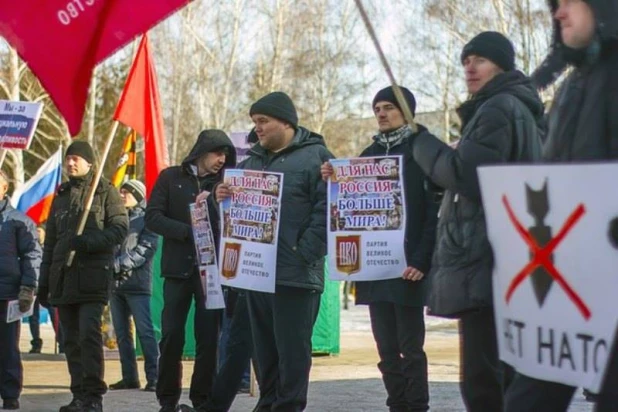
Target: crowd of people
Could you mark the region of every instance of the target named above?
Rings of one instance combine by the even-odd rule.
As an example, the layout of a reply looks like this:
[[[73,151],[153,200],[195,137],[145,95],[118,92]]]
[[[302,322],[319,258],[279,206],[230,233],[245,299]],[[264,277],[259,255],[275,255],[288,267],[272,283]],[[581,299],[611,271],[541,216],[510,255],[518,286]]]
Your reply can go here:
[[[40,352],[42,344],[38,330],[39,306],[49,309],[61,351],[65,353],[73,398],[60,412],[102,411],[106,390],[101,322],[104,306],[109,302],[119,347],[123,379],[109,386],[110,391],[141,388],[130,320],[134,321],[143,352],[146,383],[143,390],[155,392],[162,412],[185,410],[216,412],[229,410],[238,391],[246,384],[249,363],[253,361],[260,393],[254,412],[305,410],[311,365],[311,338],[323,291],[327,217],[326,182],[334,174],[324,137],[301,126],[293,100],[284,92],[273,92],[257,100],[250,108],[252,146],[246,159],[237,164],[235,146],[222,130],[203,130],[184,161],[161,172],[146,204],[146,187],[139,180],[128,180],[118,189],[104,178],[97,184],[83,234],[75,235],[98,163],[90,144],[75,140],[65,152],[64,169],[68,180],[58,188],[45,226],[37,228],[31,220],[11,206],[8,195],[8,176],[0,172],[0,389],[4,409],[18,409],[23,377],[19,348],[20,322],[6,323],[7,302],[17,299],[23,312],[36,305],[31,321],[33,354]],[[498,32],[481,32],[463,47],[460,57],[469,98],[457,109],[462,122],[458,145],[446,144],[421,125],[410,124],[392,86],[378,91],[371,103],[378,130],[359,157],[402,155],[406,215],[405,242],[407,269],[396,279],[356,283],[356,304],[367,304],[390,412],[429,411],[428,363],[424,348],[424,307],[433,315],[460,319],[461,395],[468,411],[567,411],[576,388],[523,375],[499,360],[491,285],[493,261],[481,199],[477,167],[487,164],[572,163],[618,159],[618,3],[614,0],[550,0],[555,29],[549,58],[530,77],[516,69],[516,50],[510,40]],[[223,179],[223,170],[231,168],[284,173],[276,262],[276,288],[274,293],[226,288],[226,310],[206,309],[193,237],[189,204],[206,199],[215,240],[221,236],[219,204],[233,194]],[[192,300],[195,304],[196,353],[189,394],[191,405],[180,405],[185,325]],[[151,318],[152,262],[160,240],[162,244],[161,275],[164,279],[161,339],[157,343]],[[618,404],[618,349],[612,349],[602,390],[595,396],[597,412],[612,411]],[[552,84],[568,66],[572,69],[558,91],[547,114],[538,90]],[[417,101],[409,88],[400,87],[404,101],[414,116]],[[607,230],[611,241],[618,246],[618,223],[616,219]]]

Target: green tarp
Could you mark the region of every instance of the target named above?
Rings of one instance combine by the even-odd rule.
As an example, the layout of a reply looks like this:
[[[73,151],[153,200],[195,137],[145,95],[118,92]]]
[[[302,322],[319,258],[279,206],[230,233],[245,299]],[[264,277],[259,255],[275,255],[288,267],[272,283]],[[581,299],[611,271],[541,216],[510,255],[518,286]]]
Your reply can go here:
[[[314,327],[312,341],[314,353],[327,354],[338,354],[340,350],[340,305],[339,282],[332,282],[327,280],[321,302],[318,318]],[[161,247],[154,256],[153,269],[153,292],[151,300],[151,311],[156,337],[159,341],[161,334],[161,314],[163,307],[163,280],[160,276],[160,267]],[[192,303],[185,330],[185,343],[183,356],[192,359],[195,355],[195,344],[193,324],[194,312],[194,303]],[[142,354],[138,339],[137,346],[138,355]],[[325,276],[328,277],[326,268],[325,266]]]

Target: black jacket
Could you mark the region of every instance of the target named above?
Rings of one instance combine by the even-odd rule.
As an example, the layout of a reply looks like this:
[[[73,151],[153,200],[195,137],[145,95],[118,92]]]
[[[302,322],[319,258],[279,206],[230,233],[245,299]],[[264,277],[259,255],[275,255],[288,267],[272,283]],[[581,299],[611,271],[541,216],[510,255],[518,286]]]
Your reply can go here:
[[[0,203],[0,300],[12,300],[17,298],[21,286],[36,287],[41,259],[41,250],[38,240],[37,230],[31,219],[10,205],[9,198],[5,197]]]
[[[554,99],[548,118],[548,133],[543,152],[543,160],[551,162],[581,162],[614,159],[618,159],[618,2],[611,0],[590,0],[586,2],[593,8],[597,25],[595,42],[586,49],[577,51],[566,47],[562,42],[559,29],[555,21],[553,51],[533,76],[539,87],[546,87],[566,66],[572,66],[573,70],[561,86]],[[556,3],[552,1],[552,11],[555,13]]]
[[[414,267],[427,275],[430,269],[435,240],[438,206],[432,193],[427,190],[425,175],[413,157],[411,147],[406,138],[402,143],[392,148],[388,153],[385,147],[375,142],[363,151],[360,156],[366,156],[403,155],[404,186],[406,201],[406,222],[405,241],[406,259],[408,266]],[[390,302],[402,305],[413,306],[425,306],[426,276],[423,280],[415,282],[405,280],[401,278],[356,283],[356,304],[362,304],[377,302]]]
[[[163,248],[161,262],[161,273],[162,277],[182,278],[186,279],[190,277],[197,263],[195,248],[193,241],[189,204],[194,203],[196,198],[200,191],[212,191],[215,184],[222,180],[223,170],[234,166],[236,161],[236,153],[232,142],[222,131],[208,130],[199,134],[197,142],[180,166],[172,166],[162,171],[155,184],[146,209],[145,219],[147,228],[163,237]],[[226,158],[224,167],[215,175],[209,175],[203,178],[197,177],[194,162],[203,155],[222,147],[228,148],[230,154]],[[218,218],[216,210],[209,208],[213,230],[218,232]],[[219,233],[213,233],[217,240]]]
[[[540,131],[539,125],[542,120],[543,105],[531,81],[520,72],[506,72],[498,75],[473,97],[464,103],[458,111],[462,121],[462,138],[455,150],[426,131],[420,132],[413,141],[414,157],[420,166],[433,182],[446,189],[439,216],[436,247],[430,279],[430,289],[428,304],[432,314],[443,316],[456,316],[466,311],[493,305],[491,279],[493,264],[492,252],[488,241],[477,173],[477,166],[513,162],[530,162],[539,159],[541,154]]]
[[[123,241],[128,231],[128,220],[126,211],[117,189],[107,180],[102,178],[97,188],[83,234],[88,243],[88,252],[77,252],[70,268],[66,266],[69,254],[93,175],[92,171],[85,178],[74,178],[60,186],[52,204],[46,226],[46,232],[41,269],[40,287],[49,290],[51,305],[62,305],[89,302],[107,302],[113,274],[113,256],[115,247]]]
[[[130,294],[145,294],[150,295],[152,288],[152,261],[158,245],[158,236],[146,228],[144,216],[146,203],[143,201],[128,211],[129,221],[129,229],[128,234],[123,243],[117,247],[114,262],[114,270],[119,279],[115,284],[115,291]],[[122,274],[122,278],[118,276]]]
[[[276,274],[276,284],[280,285],[312,289],[322,291],[324,287],[324,257],[326,253],[326,183],[321,179],[320,168],[322,163],[334,157],[326,148],[323,137],[299,126],[290,146],[275,154],[269,153],[258,143],[249,152],[249,157],[239,164],[237,168],[284,173],[281,213],[281,219],[279,227]]]

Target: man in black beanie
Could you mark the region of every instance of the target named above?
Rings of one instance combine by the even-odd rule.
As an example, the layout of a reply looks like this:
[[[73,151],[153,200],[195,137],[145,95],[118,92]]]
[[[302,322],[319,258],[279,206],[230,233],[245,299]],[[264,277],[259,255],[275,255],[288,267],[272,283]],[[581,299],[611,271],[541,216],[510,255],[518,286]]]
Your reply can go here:
[[[102,412],[102,396],[107,389],[104,379],[104,365],[101,323],[103,310],[108,301],[113,271],[112,262],[115,247],[122,243],[128,232],[128,222],[127,213],[117,189],[106,179],[102,178],[97,186],[83,234],[77,236],[76,231],[94,175],[95,156],[91,146],[86,141],[75,141],[68,148],[65,155],[65,169],[70,180],[59,187],[52,204],[46,226],[46,237],[43,250],[38,296],[42,305],[50,304],[57,306],[64,336],[64,348],[71,380],[72,403],[60,408],[60,412]],[[71,266],[66,266],[69,255],[73,249],[76,253]]]
[[[272,294],[247,290],[246,296],[253,340],[258,383],[260,387],[260,398],[255,411],[302,411],[306,408],[311,356],[311,338],[320,303],[320,296],[324,286],[324,257],[326,253],[326,186],[321,178],[319,170],[321,164],[334,157],[326,148],[323,137],[298,125],[298,117],[293,102],[284,92],[274,92],[263,97],[251,106],[250,113],[259,142],[249,152],[249,157],[238,165],[240,169],[277,172],[284,173],[280,226],[277,250],[276,291]],[[216,201],[220,202],[231,196],[230,187],[224,183],[216,187]]]
[[[428,308],[431,314],[460,320],[461,393],[467,410],[472,412],[503,411],[503,393],[512,372],[507,366],[504,370],[499,358],[492,295],[492,280],[493,257],[487,234],[476,167],[489,164],[503,164],[513,162],[531,162],[539,159],[541,154],[540,130],[543,124],[544,106],[530,78],[515,69],[513,45],[503,35],[493,32],[484,32],[475,37],[463,48],[461,56],[469,97],[458,109],[462,124],[462,137],[457,147],[453,148],[419,126],[419,132],[410,138],[414,159],[433,183],[445,189],[437,229],[437,242],[430,275],[431,283],[428,296]]]
[[[403,157],[403,179],[406,209],[406,228],[405,233],[407,269],[400,278],[374,281],[356,282],[356,304],[368,304],[372,329],[380,360],[378,365],[388,395],[386,403],[391,412],[428,411],[429,405],[427,358],[423,348],[425,337],[424,310],[427,284],[426,277],[430,269],[435,239],[438,205],[426,184],[426,177],[413,157],[409,140],[413,132],[404,117],[400,104],[396,98],[391,86],[379,91],[373,99],[373,109],[378,125],[378,132],[373,138],[373,142],[359,156],[366,157],[395,155]],[[413,115],[416,107],[415,97],[407,88],[399,87]],[[330,163],[324,163],[321,169],[323,179],[327,181],[334,172]]]
[[[543,161],[547,163],[580,163],[617,161],[618,154],[618,1],[614,0],[549,0],[550,11],[553,16],[553,42],[548,56],[532,76],[539,88],[549,87],[568,67],[573,68],[556,93],[547,120],[546,141],[543,150]],[[506,412],[538,411],[557,412],[567,410],[576,391],[575,387],[556,382],[545,381],[517,373],[506,395]],[[618,338],[614,338],[613,349],[607,348],[606,372],[599,396],[589,396],[590,400],[596,400],[595,412],[618,411]],[[614,218],[607,225],[607,231],[602,240],[609,242],[614,248],[618,247],[618,219]],[[598,282],[592,267],[588,276],[590,282]],[[607,328],[616,328],[615,322],[610,321]],[[562,313],[556,316],[570,316]]]

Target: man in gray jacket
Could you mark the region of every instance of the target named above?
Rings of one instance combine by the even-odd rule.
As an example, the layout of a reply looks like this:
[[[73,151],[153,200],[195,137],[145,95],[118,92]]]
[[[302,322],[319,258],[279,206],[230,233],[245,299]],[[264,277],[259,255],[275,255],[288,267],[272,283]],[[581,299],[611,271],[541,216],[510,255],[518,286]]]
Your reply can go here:
[[[255,411],[302,411],[306,407],[309,376],[311,364],[311,338],[320,303],[320,295],[324,287],[324,257],[326,253],[326,184],[321,180],[320,165],[334,156],[326,148],[323,137],[299,126],[297,112],[291,99],[284,92],[275,92],[262,97],[251,106],[250,113],[259,141],[249,152],[249,157],[237,166],[242,169],[284,173],[276,272],[276,290],[274,294],[251,291],[247,291],[247,301],[254,345],[257,376],[260,388],[260,399]],[[230,187],[220,183],[215,192],[216,200],[220,202],[231,196]]]

